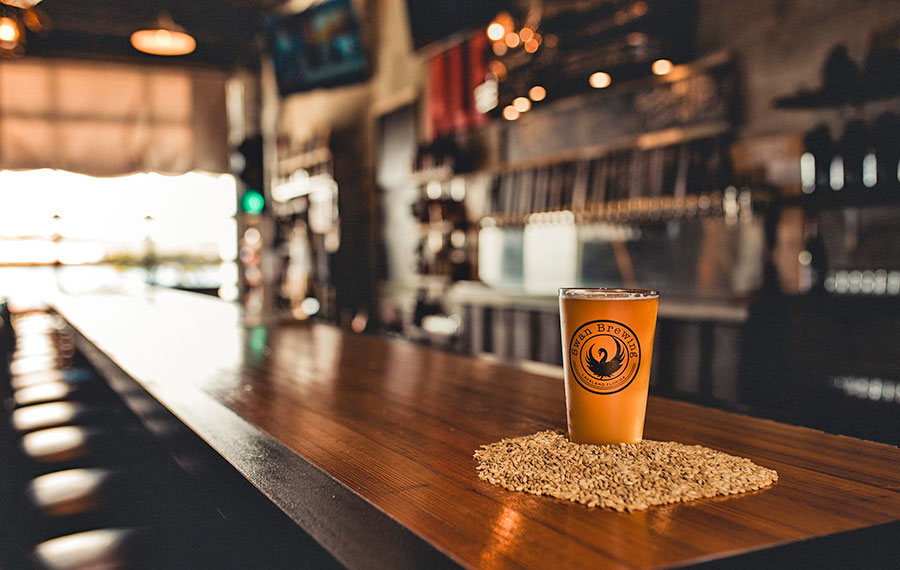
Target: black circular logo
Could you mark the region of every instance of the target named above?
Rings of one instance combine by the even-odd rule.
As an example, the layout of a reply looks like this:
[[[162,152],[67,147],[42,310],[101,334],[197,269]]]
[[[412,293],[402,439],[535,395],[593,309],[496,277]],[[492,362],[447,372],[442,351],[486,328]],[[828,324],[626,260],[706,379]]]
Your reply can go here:
[[[619,322],[607,320],[596,320],[582,324],[573,334],[569,343],[569,365],[572,373],[579,384],[588,391],[599,394],[612,394],[625,389],[635,378],[640,365],[641,353],[639,340],[631,328]]]

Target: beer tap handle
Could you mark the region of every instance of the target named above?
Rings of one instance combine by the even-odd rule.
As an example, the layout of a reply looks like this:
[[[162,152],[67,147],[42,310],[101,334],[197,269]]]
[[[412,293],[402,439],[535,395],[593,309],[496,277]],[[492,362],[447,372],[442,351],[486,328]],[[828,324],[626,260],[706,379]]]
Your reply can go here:
[[[501,202],[500,197],[500,189],[502,185],[502,180],[505,174],[501,173],[494,177],[492,181],[489,209],[489,214],[494,215],[500,211],[500,206]]]
[[[687,192],[688,172],[690,164],[690,150],[687,144],[684,144],[679,147],[679,152],[678,165],[675,182],[673,190],[673,196],[677,198],[683,198]]]
[[[651,197],[661,197],[663,192],[664,166],[664,148],[657,148],[650,151],[648,163],[648,182],[647,186]]]
[[[500,190],[501,192],[501,202],[502,214],[504,218],[508,217],[513,211],[514,197],[514,173],[509,172],[504,175]]]
[[[520,180],[520,199],[518,212],[523,218],[529,214],[531,210],[533,202],[535,179],[535,171],[531,169],[521,171]]]
[[[539,167],[536,172],[535,179],[535,188],[534,192],[532,212],[539,212],[547,209],[547,199],[549,179],[549,171],[547,167]]]
[[[585,160],[580,160],[575,165],[575,171],[573,183],[572,198],[572,208],[576,211],[584,211],[587,201],[588,185],[590,170],[589,162]]]
[[[636,147],[631,154],[629,162],[629,186],[627,189],[629,199],[644,197],[645,193],[644,187],[646,178],[645,167],[645,153]]]
[[[603,157],[596,160],[594,168],[593,199],[594,203],[598,205],[607,201],[607,180],[609,173],[609,162],[607,157]]]
[[[562,191],[563,175],[560,165],[553,165],[550,170],[549,210],[556,210],[560,208],[562,199],[561,193]]]

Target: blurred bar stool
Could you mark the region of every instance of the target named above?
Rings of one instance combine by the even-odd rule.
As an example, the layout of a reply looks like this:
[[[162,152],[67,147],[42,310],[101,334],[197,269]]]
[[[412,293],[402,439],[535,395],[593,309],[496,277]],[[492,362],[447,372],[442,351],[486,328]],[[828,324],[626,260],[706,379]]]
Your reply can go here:
[[[34,332],[20,333],[16,328],[16,342],[13,351],[14,358],[21,359],[46,355],[57,356],[65,354],[70,355],[74,349],[74,344],[70,336],[66,333],[47,331],[49,332]]]
[[[106,503],[110,487],[114,487],[113,483],[121,478],[121,473],[102,468],[79,468],[54,472],[37,477],[30,482],[26,490],[28,501],[37,513],[47,518],[64,517],[86,512],[99,510]]]
[[[107,527],[141,525],[153,522],[148,513],[150,508],[142,490],[136,486],[135,481],[123,471],[104,468],[79,468],[54,472],[36,477],[27,486],[25,494],[27,515],[23,518],[26,523],[24,531],[31,539],[30,544],[72,533]]]
[[[33,342],[23,345],[18,345],[12,355],[13,361],[29,358],[42,357],[50,357],[59,359],[63,355],[58,346],[50,341],[43,342]]]
[[[45,472],[67,467],[83,467],[101,465],[103,458],[110,455],[108,447],[109,437],[104,431],[94,427],[62,426],[25,433],[21,439],[21,447],[25,457],[33,463],[38,472]]]
[[[14,312],[12,317],[13,325],[19,335],[53,333],[61,331],[64,326],[63,321],[57,316],[46,310],[38,309],[39,310],[18,311]]]
[[[110,417],[98,411],[97,421],[79,425],[65,425],[32,431],[22,434],[19,444],[26,463],[26,475],[35,476],[66,469],[99,467],[126,468],[131,472],[140,473],[151,466],[156,459],[153,453],[148,454],[142,438],[150,437],[134,424],[126,421],[119,422],[119,417],[113,410]],[[105,418],[114,418],[107,422]]]
[[[43,339],[39,340],[31,340],[24,342],[18,340],[12,355],[12,359],[16,360],[33,357],[55,356],[58,354],[56,345],[51,339]]]
[[[16,375],[12,377],[10,382],[11,386],[14,390],[18,390],[28,387],[51,382],[60,382],[73,385],[93,382],[97,380],[97,376],[91,370],[84,368],[65,368],[67,369],[47,370]]]
[[[16,334],[16,349],[47,344],[55,345],[59,332],[50,328],[24,327],[14,319],[13,324]]]
[[[65,364],[61,364],[55,356],[31,356],[12,360],[10,364],[10,371],[13,376],[26,375],[31,373],[48,371],[66,368]]]
[[[59,334],[51,331],[38,332],[34,331],[28,332],[17,332],[16,337],[15,351],[21,351],[23,356],[32,353],[39,352],[48,348],[55,348],[62,338]]]
[[[82,426],[109,426],[113,424],[113,411],[77,402],[56,401],[26,406],[15,409],[11,416],[11,425],[16,432],[23,434],[35,431],[69,425]]]
[[[32,330],[23,332],[16,328],[16,343],[13,350],[35,350],[40,348],[51,347],[55,346],[56,342],[55,333],[51,331],[36,331]]]
[[[9,306],[7,300],[0,300],[0,364],[5,363],[10,354],[15,350],[16,344],[16,338],[13,328]]]
[[[14,391],[12,397],[15,407],[21,407],[53,402],[66,401],[86,401],[97,402],[105,399],[105,395],[99,389],[101,382],[69,382],[55,381],[31,385]]]
[[[32,556],[36,570],[135,570],[177,568],[184,568],[178,565],[170,565],[162,554],[166,549],[159,543],[154,544],[151,534],[147,530],[130,528],[105,528],[67,535],[42,542],[34,548]]]

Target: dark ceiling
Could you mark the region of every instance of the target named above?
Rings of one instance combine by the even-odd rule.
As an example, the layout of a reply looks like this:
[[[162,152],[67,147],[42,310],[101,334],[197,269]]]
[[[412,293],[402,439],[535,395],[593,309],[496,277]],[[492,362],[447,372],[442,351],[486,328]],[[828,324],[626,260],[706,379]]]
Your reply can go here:
[[[193,64],[227,68],[237,63],[256,64],[254,40],[267,17],[285,0],[45,0],[36,7],[49,18],[49,30],[42,34],[27,33],[26,54],[32,56],[57,57],[74,57],[159,63]],[[170,58],[142,54],[133,49],[129,42],[130,33],[154,23],[163,9],[170,13],[174,21],[186,29],[198,41],[195,52],[186,56]]]

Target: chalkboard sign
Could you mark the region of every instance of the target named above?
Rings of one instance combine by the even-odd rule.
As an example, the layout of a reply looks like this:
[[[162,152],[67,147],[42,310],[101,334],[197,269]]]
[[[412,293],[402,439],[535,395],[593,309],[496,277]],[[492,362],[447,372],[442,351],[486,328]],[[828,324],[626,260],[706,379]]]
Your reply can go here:
[[[733,122],[737,95],[735,67],[728,58],[720,56],[710,62],[683,67],[678,79],[656,78],[635,82],[561,100],[530,112],[506,126],[506,162],[512,163],[587,147],[610,145],[626,146],[628,141],[639,135],[676,127],[684,127],[721,122]]]

